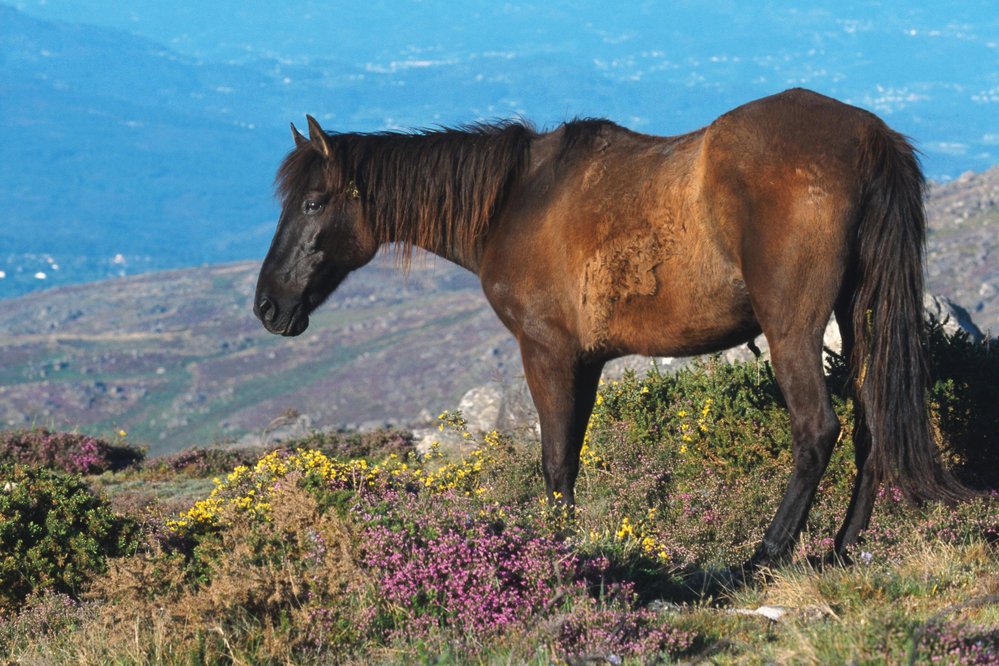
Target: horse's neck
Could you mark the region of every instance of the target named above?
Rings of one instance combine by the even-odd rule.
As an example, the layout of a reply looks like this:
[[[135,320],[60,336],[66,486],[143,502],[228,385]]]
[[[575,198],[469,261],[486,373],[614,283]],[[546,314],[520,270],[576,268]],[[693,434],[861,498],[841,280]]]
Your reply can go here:
[[[424,247],[423,249],[429,252],[458,265],[478,275],[480,260],[480,245],[478,242],[473,252],[470,253],[465,249],[454,247],[444,247],[440,245],[433,247]]]
[[[482,130],[450,130],[411,137],[380,137],[375,140],[389,142],[368,182],[372,183],[374,202],[369,214],[376,238],[383,242],[395,242],[402,245],[402,256],[408,256],[411,247],[419,247],[478,273],[483,240],[498,208],[502,207],[512,179],[519,173],[526,158],[533,133],[523,126],[512,125]]]

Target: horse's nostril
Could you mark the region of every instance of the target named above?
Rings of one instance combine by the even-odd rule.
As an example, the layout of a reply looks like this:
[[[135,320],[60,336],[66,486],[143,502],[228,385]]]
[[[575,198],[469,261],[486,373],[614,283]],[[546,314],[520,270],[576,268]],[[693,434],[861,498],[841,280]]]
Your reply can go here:
[[[259,319],[263,321],[270,321],[273,317],[275,309],[269,298],[263,297],[258,302],[256,306],[256,313]]]

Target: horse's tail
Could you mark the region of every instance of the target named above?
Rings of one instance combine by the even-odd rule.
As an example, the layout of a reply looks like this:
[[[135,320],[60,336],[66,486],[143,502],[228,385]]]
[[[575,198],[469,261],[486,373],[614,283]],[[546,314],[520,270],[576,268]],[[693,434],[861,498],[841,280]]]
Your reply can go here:
[[[855,249],[858,274],[852,305],[852,326],[855,342],[849,364],[858,407],[858,418],[863,418],[872,437],[870,454],[876,478],[898,485],[911,500],[938,499],[953,501],[968,497],[969,491],[943,466],[930,423],[926,402],[929,368],[923,310],[923,270],[925,235],[923,196],[925,183],[917,156],[905,137],[878,123],[861,144],[860,173],[864,187]]]

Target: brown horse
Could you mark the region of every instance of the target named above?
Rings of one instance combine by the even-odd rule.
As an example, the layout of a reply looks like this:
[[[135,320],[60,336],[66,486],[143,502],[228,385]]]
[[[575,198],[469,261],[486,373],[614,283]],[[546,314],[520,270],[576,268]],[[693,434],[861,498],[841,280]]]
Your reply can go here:
[[[835,549],[842,556],[868,523],[877,486],[884,479],[898,484],[913,498],[961,498],[966,492],[940,464],[924,402],[927,373],[922,316],[924,221],[922,175],[911,145],[872,114],[800,88],[749,103],[723,115],[706,128],[678,137],[640,135],[605,120],[576,120],[544,134],[517,122],[415,133],[326,134],[310,116],[308,140],[292,128],[296,144],[277,174],[284,209],[257,283],[254,311],[270,332],[296,336],[307,328],[310,315],[350,272],[365,265],[385,243],[393,243],[406,261],[416,245],[477,273],[491,306],[520,343],[524,369],[541,422],[543,472],[549,498],[573,502],[581,445],[602,367],[609,359],[627,354],[675,356],[712,352],[748,342],[762,331],[770,343],[773,367],[792,418],[794,466],[783,500],[750,565],[762,565],[787,556],[800,532],[841,428],[829,400],[821,359],[823,329],[834,311],[839,322],[856,392],[856,485]]]

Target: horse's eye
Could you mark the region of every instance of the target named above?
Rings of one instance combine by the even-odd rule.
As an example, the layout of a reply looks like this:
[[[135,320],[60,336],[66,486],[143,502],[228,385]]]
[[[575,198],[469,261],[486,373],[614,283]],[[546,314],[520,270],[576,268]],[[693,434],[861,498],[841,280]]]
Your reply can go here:
[[[313,215],[318,213],[322,211],[323,207],[323,203],[319,201],[313,200],[306,200],[303,204],[302,209],[304,214],[309,215]]]

